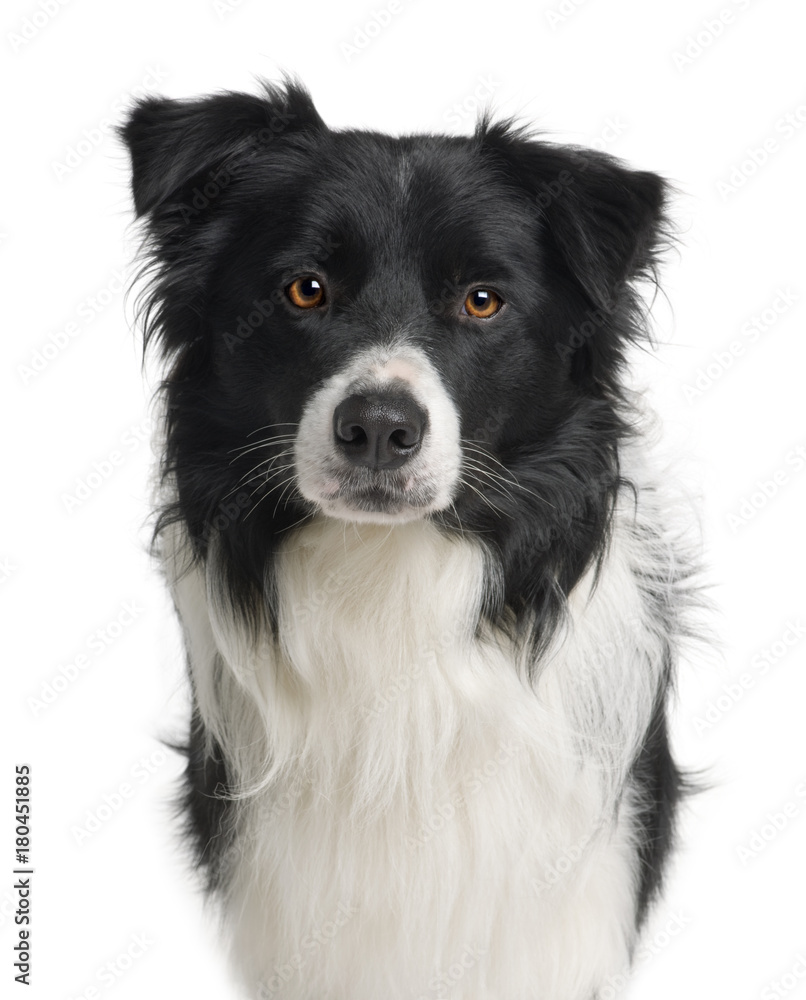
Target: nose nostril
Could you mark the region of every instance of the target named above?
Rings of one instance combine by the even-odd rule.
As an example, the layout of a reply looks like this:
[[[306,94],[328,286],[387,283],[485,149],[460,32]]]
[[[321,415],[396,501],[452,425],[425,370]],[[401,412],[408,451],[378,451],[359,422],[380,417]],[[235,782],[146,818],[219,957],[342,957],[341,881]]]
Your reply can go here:
[[[416,446],[419,442],[419,436],[413,428],[399,428],[393,431],[389,436],[390,442],[396,447],[400,449],[408,450]]]
[[[355,445],[361,445],[367,443],[367,433],[361,425],[357,424],[348,424],[335,427],[337,436],[342,442]]]

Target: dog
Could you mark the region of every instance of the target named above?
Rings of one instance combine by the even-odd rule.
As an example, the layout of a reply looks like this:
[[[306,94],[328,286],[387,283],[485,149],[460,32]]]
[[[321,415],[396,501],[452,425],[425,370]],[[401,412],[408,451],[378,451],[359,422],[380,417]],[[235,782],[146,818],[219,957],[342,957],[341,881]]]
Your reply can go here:
[[[668,182],[597,151],[547,142],[516,122],[482,115],[472,136],[406,135],[327,127],[302,84],[290,79],[252,94],[228,92],[193,100],[140,99],[120,129],[131,159],[134,208],[144,227],[144,343],[163,358],[161,454],[155,544],[185,635],[192,703],[182,806],[189,840],[208,891],[219,903],[234,965],[249,996],[318,1000],[594,1000],[624,980],[648,909],[659,891],[687,781],[670,752],[666,709],[693,599],[694,562],[651,445],[653,418],[626,380],[627,353],[649,336],[646,296],[670,239]]]

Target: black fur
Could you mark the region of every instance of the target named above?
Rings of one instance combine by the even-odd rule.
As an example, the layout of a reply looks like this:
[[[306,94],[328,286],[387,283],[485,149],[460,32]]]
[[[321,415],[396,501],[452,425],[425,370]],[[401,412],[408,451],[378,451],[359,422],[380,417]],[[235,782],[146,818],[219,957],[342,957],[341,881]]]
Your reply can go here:
[[[633,780],[642,793],[643,807],[638,817],[641,828],[638,849],[641,875],[637,900],[637,922],[640,926],[647,914],[649,906],[662,887],[662,879],[674,841],[677,809],[685,793],[693,790],[693,785],[678,769],[670,753],[666,713],[663,703],[658,701],[643,747],[633,767]]]
[[[233,845],[234,833],[230,820],[228,804],[231,788],[225,760],[215,740],[209,743],[201,717],[195,710],[191,720],[188,744],[176,748],[187,756],[184,790],[180,802],[186,833],[192,847],[197,867],[205,873],[207,890],[213,891],[220,888],[225,874],[222,867]]]

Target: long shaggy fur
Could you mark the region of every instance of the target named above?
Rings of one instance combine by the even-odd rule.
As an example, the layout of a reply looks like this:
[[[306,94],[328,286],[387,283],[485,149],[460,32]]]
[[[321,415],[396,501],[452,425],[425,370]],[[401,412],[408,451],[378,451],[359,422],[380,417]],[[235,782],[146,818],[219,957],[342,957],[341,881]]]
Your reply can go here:
[[[156,542],[185,634],[193,701],[184,810],[199,864],[221,905],[237,969],[250,995],[298,1000],[404,998],[592,1000],[626,970],[647,908],[659,889],[684,783],[668,749],[666,703],[693,596],[691,559],[649,458],[642,404],[624,387],[626,350],[647,335],[641,284],[653,284],[666,235],[664,181],[595,152],[545,143],[510,124],[483,119],[471,138],[328,130],[303,88],[291,83],[257,95],[223,94],[195,101],[141,100],[121,133],[132,155],[135,208],[146,224],[145,340],[164,355],[164,451]],[[332,433],[334,406],[349,395],[392,393],[415,399],[427,418],[421,444],[402,472],[346,466]],[[296,275],[314,275],[328,291],[319,310],[295,310],[285,290]],[[505,305],[492,320],[474,320],[461,306],[468,289],[495,287]]]

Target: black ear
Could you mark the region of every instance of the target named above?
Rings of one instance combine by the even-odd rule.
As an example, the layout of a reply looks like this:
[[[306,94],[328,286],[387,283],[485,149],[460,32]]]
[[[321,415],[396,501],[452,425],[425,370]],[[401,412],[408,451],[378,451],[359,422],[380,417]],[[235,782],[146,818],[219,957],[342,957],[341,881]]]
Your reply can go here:
[[[305,129],[325,127],[306,90],[289,81],[283,88],[264,84],[262,96],[230,92],[195,100],[175,100],[160,98],[146,98],[137,102],[119,133],[129,150],[132,164],[132,186],[136,213],[140,215],[150,212],[196,180],[209,183],[217,175],[228,176],[243,162],[282,135]]]
[[[657,249],[666,231],[664,212],[667,184],[657,174],[629,169],[612,156],[593,150],[547,143],[528,138],[509,122],[492,124],[482,120],[477,133],[483,144],[494,149],[503,157],[519,185],[528,192],[566,268],[596,308],[608,313],[614,309],[624,282],[653,274]]]
[[[633,278],[646,275],[652,271],[659,242],[664,229],[665,182],[655,173],[627,169],[612,157],[589,150],[573,150],[568,153],[569,164],[561,172],[565,181],[560,192],[547,206],[546,217],[549,229],[568,266],[595,306],[607,311],[613,310],[621,285]]]

